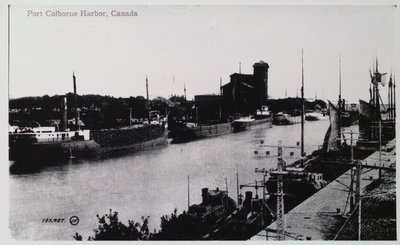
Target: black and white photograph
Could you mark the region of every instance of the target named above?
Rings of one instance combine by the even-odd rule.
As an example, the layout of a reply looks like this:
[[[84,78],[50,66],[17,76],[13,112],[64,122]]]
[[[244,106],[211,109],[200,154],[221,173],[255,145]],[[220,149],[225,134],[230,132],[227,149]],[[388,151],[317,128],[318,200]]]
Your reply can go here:
[[[367,4],[310,4],[304,5],[248,3],[222,4],[186,3],[172,4],[113,4],[108,1],[101,4],[77,3],[49,4],[3,4],[6,41],[4,56],[6,71],[2,106],[7,108],[2,132],[8,127],[8,139],[5,134],[2,146],[7,194],[7,231],[10,241],[122,241],[385,241],[397,242],[396,175],[396,83],[399,78],[399,1],[374,2]]]

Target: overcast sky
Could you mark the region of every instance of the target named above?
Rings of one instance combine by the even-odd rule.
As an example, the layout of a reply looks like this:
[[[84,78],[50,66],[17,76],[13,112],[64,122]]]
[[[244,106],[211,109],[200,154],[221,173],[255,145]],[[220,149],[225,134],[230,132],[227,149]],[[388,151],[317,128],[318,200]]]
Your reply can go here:
[[[395,7],[326,7],[220,6],[139,6],[118,7],[104,6],[97,7],[33,6],[11,6],[11,23],[10,97],[34,96],[62,94],[72,91],[72,71],[76,73],[78,94],[97,94],[123,97],[145,95],[145,76],[149,77],[150,97],[162,96],[167,97],[172,94],[182,94],[185,82],[189,99],[197,94],[218,93],[220,76],[224,84],[229,82],[229,75],[239,71],[239,61],[242,73],[252,74],[253,63],[262,60],[269,64],[269,94],[274,98],[284,97],[286,89],[288,96],[296,96],[301,86],[301,49],[304,48],[305,96],[336,100],[338,95],[339,53],[342,58],[342,97],[354,101],[368,98],[369,70],[377,53],[379,60],[379,67],[382,72],[390,72],[395,63]],[[109,17],[46,17],[46,10],[73,11],[79,12],[84,9],[91,11],[105,11]],[[123,11],[134,10],[139,14],[135,17],[111,17],[112,9]],[[29,10],[43,12],[43,17],[27,16]]]

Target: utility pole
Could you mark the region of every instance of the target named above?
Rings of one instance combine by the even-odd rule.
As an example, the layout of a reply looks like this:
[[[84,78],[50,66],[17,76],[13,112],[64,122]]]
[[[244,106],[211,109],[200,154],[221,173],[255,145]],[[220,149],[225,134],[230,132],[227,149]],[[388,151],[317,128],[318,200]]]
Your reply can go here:
[[[361,229],[362,225],[361,224],[361,214],[362,209],[361,196],[361,176],[362,170],[361,161],[357,161],[357,183],[356,188],[358,207],[358,240],[361,241]]]
[[[187,177],[188,192],[188,209],[189,211],[190,203],[190,183],[189,174]]]
[[[237,191],[237,201],[238,205],[241,205],[241,202],[239,194],[239,182],[238,169],[238,165],[236,165],[236,175]]]
[[[350,198],[350,212],[353,211],[354,207],[354,198],[353,189],[354,191],[353,182],[354,176],[353,165],[350,169],[350,194],[349,192]],[[350,137],[351,155],[351,164],[355,163],[354,162],[353,145],[353,133],[354,132],[350,131]]]
[[[261,206],[262,214],[262,218],[263,226],[265,223],[265,219],[266,215],[265,204],[266,202],[265,198],[266,194],[265,186],[266,182],[266,178],[268,171],[264,170],[266,169],[264,168],[261,170],[260,171],[257,167],[255,170],[256,173],[262,173],[263,175],[263,182],[262,187],[263,191],[262,198],[262,208]]]
[[[277,226],[277,240],[285,240],[285,230],[284,213],[284,209],[283,188],[283,165],[284,165],[282,157],[282,146],[278,147],[278,163],[277,170],[278,174],[277,189],[277,218],[276,222]]]
[[[381,120],[379,119],[379,146],[379,167],[380,165],[379,172],[379,179],[381,179],[382,175],[381,166],[382,168],[382,157],[381,150],[382,146],[381,137],[382,129]]]

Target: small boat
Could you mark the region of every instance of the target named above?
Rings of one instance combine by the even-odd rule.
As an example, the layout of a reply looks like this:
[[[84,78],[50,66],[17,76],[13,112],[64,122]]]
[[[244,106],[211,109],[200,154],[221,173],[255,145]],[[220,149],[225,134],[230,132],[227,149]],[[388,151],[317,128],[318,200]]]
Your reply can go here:
[[[310,121],[324,120],[329,118],[328,116],[323,114],[319,112],[309,112],[305,114],[305,120]]]
[[[279,112],[275,114],[273,118],[273,124],[276,125],[289,125],[293,124],[300,123],[301,120],[301,116],[292,116],[288,114],[281,112]]]

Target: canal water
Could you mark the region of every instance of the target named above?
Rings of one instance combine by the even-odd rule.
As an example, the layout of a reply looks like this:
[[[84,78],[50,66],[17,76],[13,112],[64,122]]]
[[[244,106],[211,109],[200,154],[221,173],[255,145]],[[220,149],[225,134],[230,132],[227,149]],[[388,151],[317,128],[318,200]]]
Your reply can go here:
[[[110,209],[118,211],[121,222],[127,224],[129,220],[140,221],[142,216],[150,216],[150,230],[159,229],[161,215],[171,214],[176,207],[179,213],[188,208],[188,175],[190,180],[190,204],[201,203],[201,188],[215,189],[215,187],[226,190],[225,177],[229,194],[236,201],[236,172],[238,171],[240,185],[263,179],[260,174],[254,172],[255,168],[275,168],[277,162],[275,157],[264,158],[267,150],[272,155],[276,155],[277,147],[265,147],[267,145],[277,145],[280,139],[283,146],[295,146],[300,139],[300,124],[285,126],[276,126],[266,129],[256,129],[228,135],[178,144],[174,144],[132,154],[103,159],[84,160],[80,159],[72,159],[67,162],[37,169],[28,173],[10,171],[10,229],[14,238],[24,240],[73,240],[73,235],[78,232],[86,239],[98,225],[96,216],[108,213]],[[329,124],[329,120],[305,122],[305,150],[308,154],[322,145],[324,136]],[[298,157],[300,150],[293,148],[282,149],[284,156],[289,156],[292,151]],[[42,223],[45,218],[65,219],[65,223]],[[76,216],[80,219],[78,225],[71,225],[69,221],[71,216]],[[288,164],[296,159],[286,159]],[[264,141],[264,148],[260,146],[260,141]],[[32,161],[31,165],[38,164]],[[255,151],[259,152],[257,157]]]

